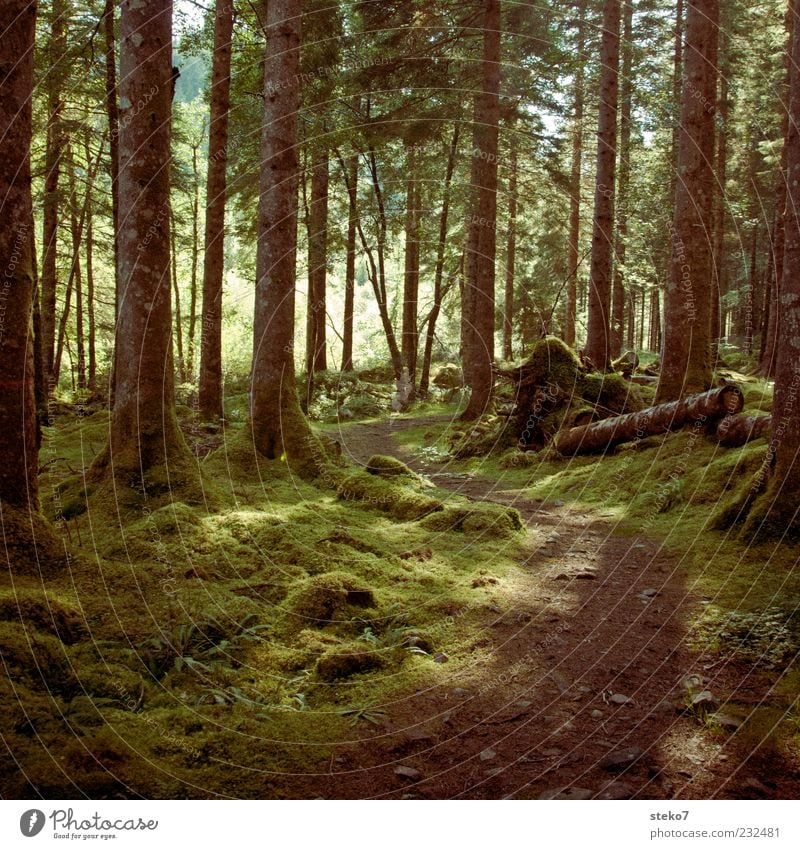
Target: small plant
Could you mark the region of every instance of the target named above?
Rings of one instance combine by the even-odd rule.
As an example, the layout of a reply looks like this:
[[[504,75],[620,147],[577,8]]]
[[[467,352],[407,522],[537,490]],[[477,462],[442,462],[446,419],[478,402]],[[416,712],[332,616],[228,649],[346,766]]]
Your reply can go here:
[[[376,725],[380,725],[386,717],[386,713],[375,706],[375,702],[370,702],[337,711],[337,715],[350,719],[350,726],[354,727],[360,722],[364,721]]]

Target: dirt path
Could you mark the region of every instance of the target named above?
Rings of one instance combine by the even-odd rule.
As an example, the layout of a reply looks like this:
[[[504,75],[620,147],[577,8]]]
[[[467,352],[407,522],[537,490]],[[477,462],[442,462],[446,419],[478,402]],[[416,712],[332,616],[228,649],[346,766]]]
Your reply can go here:
[[[696,690],[709,689],[716,697],[735,690],[740,701],[748,685],[755,699],[767,684],[755,678],[747,685],[747,672],[693,655],[685,646],[686,620],[700,601],[687,594],[683,576],[653,539],[616,535],[611,517],[527,501],[489,479],[460,476],[402,455],[391,434],[423,421],[355,425],[340,437],[344,453],[361,463],[374,453],[397,455],[445,489],[473,499],[512,504],[545,541],[523,562],[525,574],[510,606],[486,605],[485,620],[475,634],[475,650],[491,647],[491,661],[462,681],[455,672],[446,685],[412,693],[386,707],[387,722],[378,728],[361,722],[353,734],[362,736],[333,759],[326,779],[315,778],[316,792],[326,798],[796,798],[799,788],[794,764],[783,763],[779,752],[760,757],[738,732],[714,730],[675,706],[685,701],[687,675]]]

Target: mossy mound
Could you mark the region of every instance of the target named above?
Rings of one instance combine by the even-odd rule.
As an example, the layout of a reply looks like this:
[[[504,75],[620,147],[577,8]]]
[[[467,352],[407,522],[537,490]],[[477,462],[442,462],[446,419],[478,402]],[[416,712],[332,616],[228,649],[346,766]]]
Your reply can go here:
[[[315,668],[317,676],[322,680],[328,682],[350,677],[354,675],[373,671],[382,668],[384,664],[383,660],[376,652],[352,646],[345,645],[331,649],[318,659]]]
[[[580,361],[575,352],[560,339],[554,336],[547,336],[535,344],[530,355],[520,368],[527,382],[538,385],[552,384],[558,387],[559,392],[568,396],[574,393],[583,371]]]
[[[352,500],[361,502],[373,508],[389,514],[396,519],[412,521],[442,509],[443,505],[439,500],[420,493],[404,483],[404,479],[387,480],[364,472],[358,472],[345,477],[340,480],[337,487],[337,497],[341,500]]]
[[[4,502],[0,519],[0,532],[2,536],[2,549],[3,553],[0,557],[0,572],[5,573],[9,572],[16,576],[29,576],[52,575],[66,570],[70,566],[71,556],[65,549],[63,540],[39,512],[16,507]]]
[[[302,627],[314,626],[323,627],[335,621],[340,621],[357,611],[376,607],[374,592],[355,576],[344,572],[330,572],[310,577],[288,595],[284,606],[291,617]]]
[[[20,627],[20,623],[0,622],[0,652],[5,668],[5,674],[29,682],[29,686],[44,689],[52,693],[62,693],[71,679],[72,661],[68,648],[56,637],[38,632],[32,629]]]
[[[583,376],[579,389],[579,394],[583,400],[597,409],[599,418],[636,412],[645,408],[645,404],[637,386],[624,379],[622,375],[610,373],[591,373]]]
[[[437,371],[432,381],[434,385],[442,389],[451,390],[460,388],[463,384],[463,377],[461,369],[456,365],[452,363],[448,363],[441,366]]]
[[[419,483],[420,477],[415,473],[404,463],[398,459],[390,456],[380,455],[373,455],[367,462],[365,469],[369,474],[390,478],[399,477],[404,477]]]
[[[78,609],[42,591],[29,589],[16,590],[4,589],[0,591],[0,621],[12,623],[57,637],[61,642],[70,645],[76,642],[87,633],[86,623]]]
[[[468,533],[478,533],[489,538],[509,538],[517,534],[523,527],[521,516],[516,509],[493,503],[482,503],[461,507],[449,506],[441,512],[424,518],[420,524],[427,529],[438,532],[454,531]]]

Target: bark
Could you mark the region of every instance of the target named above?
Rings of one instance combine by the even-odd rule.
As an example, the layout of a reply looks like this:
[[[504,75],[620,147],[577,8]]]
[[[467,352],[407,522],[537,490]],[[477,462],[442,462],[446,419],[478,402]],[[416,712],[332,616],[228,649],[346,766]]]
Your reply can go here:
[[[39,512],[38,469],[38,427],[35,394],[35,371],[32,326],[34,295],[33,219],[31,191],[30,149],[32,129],[33,74],[36,3],[28,0],[8,0],[0,5],[0,144],[0,215],[4,224],[0,229],[0,437],[0,525],[2,560],[11,575],[32,574],[38,579],[52,569],[66,565],[64,551]]]
[[[192,223],[192,245],[190,275],[190,289],[189,320],[185,377],[187,381],[193,380],[194,374],[197,309],[198,278],[199,238],[200,177],[198,165],[198,146],[193,144],[192,151],[193,189],[191,201]]]
[[[234,16],[234,6],[232,0],[217,0],[215,7],[214,51],[212,63],[208,166],[207,177],[202,307],[201,350],[199,385],[199,408],[204,418],[212,421],[223,417],[222,364],[222,307],[224,267],[225,214],[227,185],[228,135],[230,101],[231,45]]]
[[[729,385],[690,396],[684,399],[654,406],[638,412],[606,419],[595,423],[573,428],[560,433],[556,438],[556,449],[564,456],[603,452],[621,443],[678,430],[689,424],[700,423],[708,430],[715,430],[715,421],[740,412],[743,406],[743,396],[738,386]]]
[[[729,37],[725,26],[720,29],[719,93],[718,102],[719,116],[716,161],[716,180],[718,190],[716,194],[714,226],[714,273],[711,297],[711,341],[714,363],[719,340],[723,336],[724,324],[721,307],[721,296],[727,292],[727,264],[724,252],[724,243],[726,212],[726,194],[729,108],[730,110],[728,78],[729,73],[728,52]]]
[[[513,358],[513,328],[514,306],[516,249],[517,197],[517,156],[516,141],[512,136],[510,155],[510,169],[508,193],[509,197],[505,289],[503,321],[503,358],[508,361]]]
[[[318,473],[322,457],[318,446],[301,411],[295,381],[294,356],[294,327],[299,167],[297,151],[300,97],[299,70],[302,0],[269,0],[265,28],[267,44],[264,65],[265,96],[262,130],[254,327],[254,350],[252,371],[250,425],[254,446],[260,455],[271,460],[285,458],[297,474],[312,477]]]
[[[346,259],[342,361],[341,369],[344,373],[353,370],[353,321],[355,288],[356,244],[358,212],[357,195],[358,173],[358,155],[352,155],[349,159],[349,175],[346,175],[346,185],[348,193],[348,225],[346,249]]]
[[[306,370],[308,375],[327,370],[327,348],[326,329],[327,307],[327,273],[329,168],[328,151],[322,149],[315,151],[312,164],[311,187],[311,197],[308,214],[308,284],[306,360]]]
[[[724,418],[717,427],[715,435],[720,445],[724,447],[739,447],[754,439],[768,436],[772,425],[772,416],[748,416],[732,415]]]
[[[78,227],[78,216],[76,212],[77,194],[74,173],[74,163],[70,162],[71,172],[70,176],[72,201],[70,211],[70,227],[75,268],[75,339],[77,358],[77,375],[76,382],[79,389],[86,389],[86,370],[83,301],[83,282],[80,265],[81,237]],[[91,188],[87,182],[84,206],[84,219],[87,213],[90,202]]]
[[[87,194],[85,206],[85,225],[86,229],[85,250],[86,292],[88,332],[87,342],[88,348],[88,378],[87,385],[91,395],[95,393],[97,386],[96,333],[94,267],[94,237],[93,214],[93,201],[91,192],[87,190]],[[91,161],[91,154],[89,142],[89,132],[87,131],[84,142],[85,159],[87,163]]]
[[[450,206],[451,184],[457,156],[460,133],[460,122],[455,122],[448,155],[443,191],[442,206],[439,221],[439,228],[434,278],[433,304],[428,318],[419,391],[423,397],[428,394],[429,386],[433,345],[436,325],[440,312],[442,303],[447,290],[443,286],[443,276]],[[458,267],[463,271],[463,253]]]
[[[41,291],[41,314],[43,370],[48,386],[48,395],[54,387],[54,370],[56,314],[58,221],[60,203],[59,188],[61,164],[65,146],[65,140],[62,123],[63,104],[64,55],[67,49],[66,30],[66,10],[64,0],[53,0],[51,14],[51,28],[48,55],[50,68],[46,83],[48,94],[47,106],[48,116],[43,207],[43,221]]]
[[[633,43],[633,1],[623,2],[622,58],[620,90],[618,182],[617,193],[617,228],[615,242],[615,260],[614,264],[611,331],[612,359],[617,357],[621,354],[625,333],[625,308],[627,300],[625,282],[625,265],[628,230],[628,209],[630,180],[631,116],[633,92],[632,65]]]
[[[795,25],[791,44],[789,114],[789,129],[787,141],[787,200],[785,218],[785,243],[782,279],[777,300],[780,318],[777,340],[777,358],[770,447],[759,479],[754,483],[761,488],[768,481],[766,491],[753,506],[744,531],[751,536],[763,530],[784,538],[796,539],[800,535],[799,506],[797,494],[800,489],[800,28]],[[792,0],[792,10],[795,20],[800,13],[800,0]]]
[[[778,301],[783,272],[785,239],[785,227],[787,188],[787,157],[789,126],[789,111],[785,108],[782,112],[782,137],[784,141],[781,154],[780,168],[776,177],[775,190],[775,217],[772,230],[771,247],[773,274],[768,280],[770,311],[758,372],[760,375],[774,378],[777,359],[776,349],[780,316]],[[789,3],[784,21],[787,38],[787,48],[784,54],[784,71],[786,83],[784,87],[785,100],[788,101],[788,93],[790,73],[789,55],[791,47],[794,24],[792,9],[792,3]]]
[[[465,264],[465,280],[464,291],[469,315],[463,355],[465,375],[471,389],[469,403],[461,416],[462,420],[471,421],[483,414],[491,403],[493,384],[496,232],[498,133],[500,109],[499,95],[501,74],[500,55],[501,25],[501,9],[499,0],[487,0],[484,5],[482,78],[481,90],[475,97],[471,183],[473,190],[470,208],[469,233]]]
[[[368,161],[372,186],[378,210],[378,229],[376,250],[377,254],[377,267],[373,251],[368,247],[359,218],[358,228],[359,236],[368,259],[369,267],[369,276],[375,293],[380,315],[390,354],[395,379],[401,379],[403,366],[401,352],[398,346],[388,307],[385,257],[387,234],[387,223],[385,207],[377,169],[377,161],[374,149],[370,148]]]
[[[602,37],[600,55],[600,101],[598,123],[598,144],[589,293],[588,334],[585,353],[598,370],[606,371],[609,366],[611,349],[610,320],[616,163],[616,140],[619,66],[620,0],[604,0]]]
[[[173,80],[172,61],[172,0],[152,0],[148,4],[124,0],[121,15],[119,220],[126,223],[118,232],[118,280],[120,296],[116,338],[115,402],[112,415],[109,452],[97,459],[95,472],[109,471],[116,477],[147,492],[150,469],[169,464],[171,477],[175,464],[192,462],[175,417],[170,285],[170,135]],[[147,100],[148,109],[136,109],[137,102]]]
[[[419,268],[420,253],[419,240],[419,182],[416,178],[417,164],[414,145],[407,147],[406,160],[406,208],[405,231],[404,275],[401,352],[404,365],[407,369],[412,389],[416,384],[416,375],[418,340],[417,316],[418,312]]]
[[[114,278],[114,305],[115,327],[119,309],[119,265],[118,244],[119,222],[119,112],[116,61],[115,4],[114,0],[106,0],[102,19],[103,23],[105,56],[105,87],[106,109],[110,141],[110,166],[113,234]],[[117,348],[115,343],[112,358],[112,365],[109,383],[109,399],[111,408],[114,403]]]
[[[177,268],[178,258],[176,234],[177,230],[173,208],[170,200],[170,209],[169,213],[170,225],[171,274],[174,303],[174,336],[177,359],[177,373],[181,382],[186,382],[186,374],[183,339],[183,321]]]
[[[672,258],[666,293],[664,340],[661,373],[656,399],[659,403],[709,388],[712,376],[710,342],[711,296],[713,276],[712,244],[713,240],[714,179],[713,166],[716,100],[716,71],[719,0],[689,0],[679,148],[679,175],[675,200],[675,217],[672,233]]]
[[[585,73],[584,68],[585,31],[585,0],[577,0],[577,64],[574,81],[572,143],[570,186],[570,206],[568,260],[569,277],[567,291],[564,340],[570,347],[575,345],[575,331],[580,238],[581,185],[583,122]]]

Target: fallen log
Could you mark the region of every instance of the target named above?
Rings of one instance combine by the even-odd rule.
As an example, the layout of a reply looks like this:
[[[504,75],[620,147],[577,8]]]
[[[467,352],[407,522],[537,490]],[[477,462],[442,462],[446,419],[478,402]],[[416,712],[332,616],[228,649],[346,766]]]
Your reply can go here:
[[[742,410],[744,401],[741,389],[734,385],[727,385],[685,398],[648,408],[641,411],[606,419],[595,423],[572,428],[557,435],[555,445],[558,452],[566,456],[602,452],[622,443],[681,429],[688,424],[701,422],[712,430],[716,430],[715,423],[721,418],[734,415]]]
[[[771,430],[772,422],[772,415],[752,416],[745,416],[731,415],[724,418],[718,424],[715,435],[720,445],[724,447],[739,447],[752,440],[767,436]]]
[[[659,379],[657,376],[633,374],[635,375],[625,375],[625,378],[630,382],[636,385],[652,385],[657,383]]]

